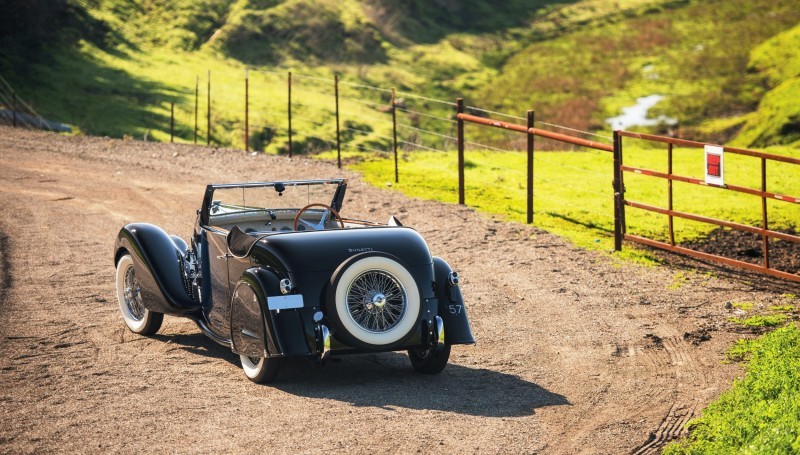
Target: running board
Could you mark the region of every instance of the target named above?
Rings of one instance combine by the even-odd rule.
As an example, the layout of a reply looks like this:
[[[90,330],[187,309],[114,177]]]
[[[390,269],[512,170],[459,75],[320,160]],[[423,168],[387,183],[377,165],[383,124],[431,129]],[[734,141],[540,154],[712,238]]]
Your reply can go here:
[[[221,337],[212,332],[206,325],[202,319],[192,317],[191,319],[194,321],[203,334],[215,342],[223,346],[230,348],[232,347],[231,340]]]

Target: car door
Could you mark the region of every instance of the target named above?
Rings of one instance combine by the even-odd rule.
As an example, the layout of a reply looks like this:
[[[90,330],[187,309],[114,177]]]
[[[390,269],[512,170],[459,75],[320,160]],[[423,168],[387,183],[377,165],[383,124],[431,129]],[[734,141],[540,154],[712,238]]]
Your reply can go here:
[[[233,257],[227,247],[227,231],[211,227],[207,229],[208,253],[210,281],[210,298],[208,303],[203,305],[204,314],[211,330],[220,337],[226,339],[230,338],[229,311],[231,290],[229,280],[228,263]]]

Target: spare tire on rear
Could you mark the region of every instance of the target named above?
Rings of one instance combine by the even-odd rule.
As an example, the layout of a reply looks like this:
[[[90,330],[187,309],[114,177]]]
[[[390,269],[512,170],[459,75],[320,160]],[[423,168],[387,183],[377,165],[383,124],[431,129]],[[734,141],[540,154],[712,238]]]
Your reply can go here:
[[[363,253],[349,258],[338,267],[332,276],[326,300],[326,311],[336,336],[342,342],[354,347],[369,350],[381,350],[394,349],[406,341],[419,325],[422,307],[419,289],[411,273],[394,256],[378,253]]]

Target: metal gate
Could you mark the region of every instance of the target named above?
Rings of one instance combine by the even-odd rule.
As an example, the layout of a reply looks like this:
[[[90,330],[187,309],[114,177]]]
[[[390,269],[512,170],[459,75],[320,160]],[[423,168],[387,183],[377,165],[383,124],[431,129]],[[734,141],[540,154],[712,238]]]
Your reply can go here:
[[[709,144],[654,135],[621,131],[614,131],[614,160],[615,224],[615,248],[618,252],[622,247],[622,239],[626,240],[725,264],[739,267],[794,281],[800,281],[800,275],[771,268],[769,238],[784,240],[800,244],[800,237],[791,234],[770,229],[767,206],[768,199],[789,204],[800,204],[800,197],[786,195],[768,191],[767,184],[767,164],[772,161],[791,165],[793,175],[800,181],[800,159],[737,148],[716,146]],[[730,191],[760,198],[761,206],[761,226],[753,226],[737,222],[722,220],[675,210],[673,206],[673,181],[708,187],[709,191]],[[761,236],[762,250],[762,264],[756,264],[680,246],[675,243],[674,217],[755,234]],[[708,146],[715,148],[721,158],[705,163],[719,173],[720,181],[716,182],[673,173],[673,146],[701,150]],[[625,137],[656,143],[666,144],[667,162],[667,172],[624,165],[623,141]],[[659,207],[630,200],[625,197],[624,173],[632,173],[667,180],[667,208]],[[722,169],[717,169],[723,153],[751,157],[760,161],[760,189],[724,183]],[[626,233],[625,210],[626,206],[667,216],[669,243]]]

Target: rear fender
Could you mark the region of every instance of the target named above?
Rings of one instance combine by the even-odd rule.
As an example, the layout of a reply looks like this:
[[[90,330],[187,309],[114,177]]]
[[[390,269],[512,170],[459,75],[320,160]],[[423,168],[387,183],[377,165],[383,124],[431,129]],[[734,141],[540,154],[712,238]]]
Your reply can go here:
[[[251,268],[244,272],[234,290],[231,308],[231,331],[232,349],[234,353],[253,356],[261,356],[266,355],[270,357],[282,356],[311,355],[301,314],[298,309],[287,309],[279,311],[270,311],[267,306],[268,296],[281,296],[279,288],[280,277],[270,270],[259,268]]]
[[[122,228],[118,234],[115,246],[115,265],[126,252],[132,257],[137,278],[139,282],[145,307],[156,312],[170,314],[185,314],[195,310],[199,307],[190,296],[185,288],[181,263],[183,254],[186,250],[186,244],[181,238],[177,241],[160,228],[151,224],[139,223],[131,223]]]
[[[445,344],[471,344],[475,343],[468,320],[466,308],[458,285],[452,286],[448,281],[448,277],[453,270],[445,260],[434,256],[433,260],[436,288],[436,295],[438,302],[438,312],[444,323]]]

